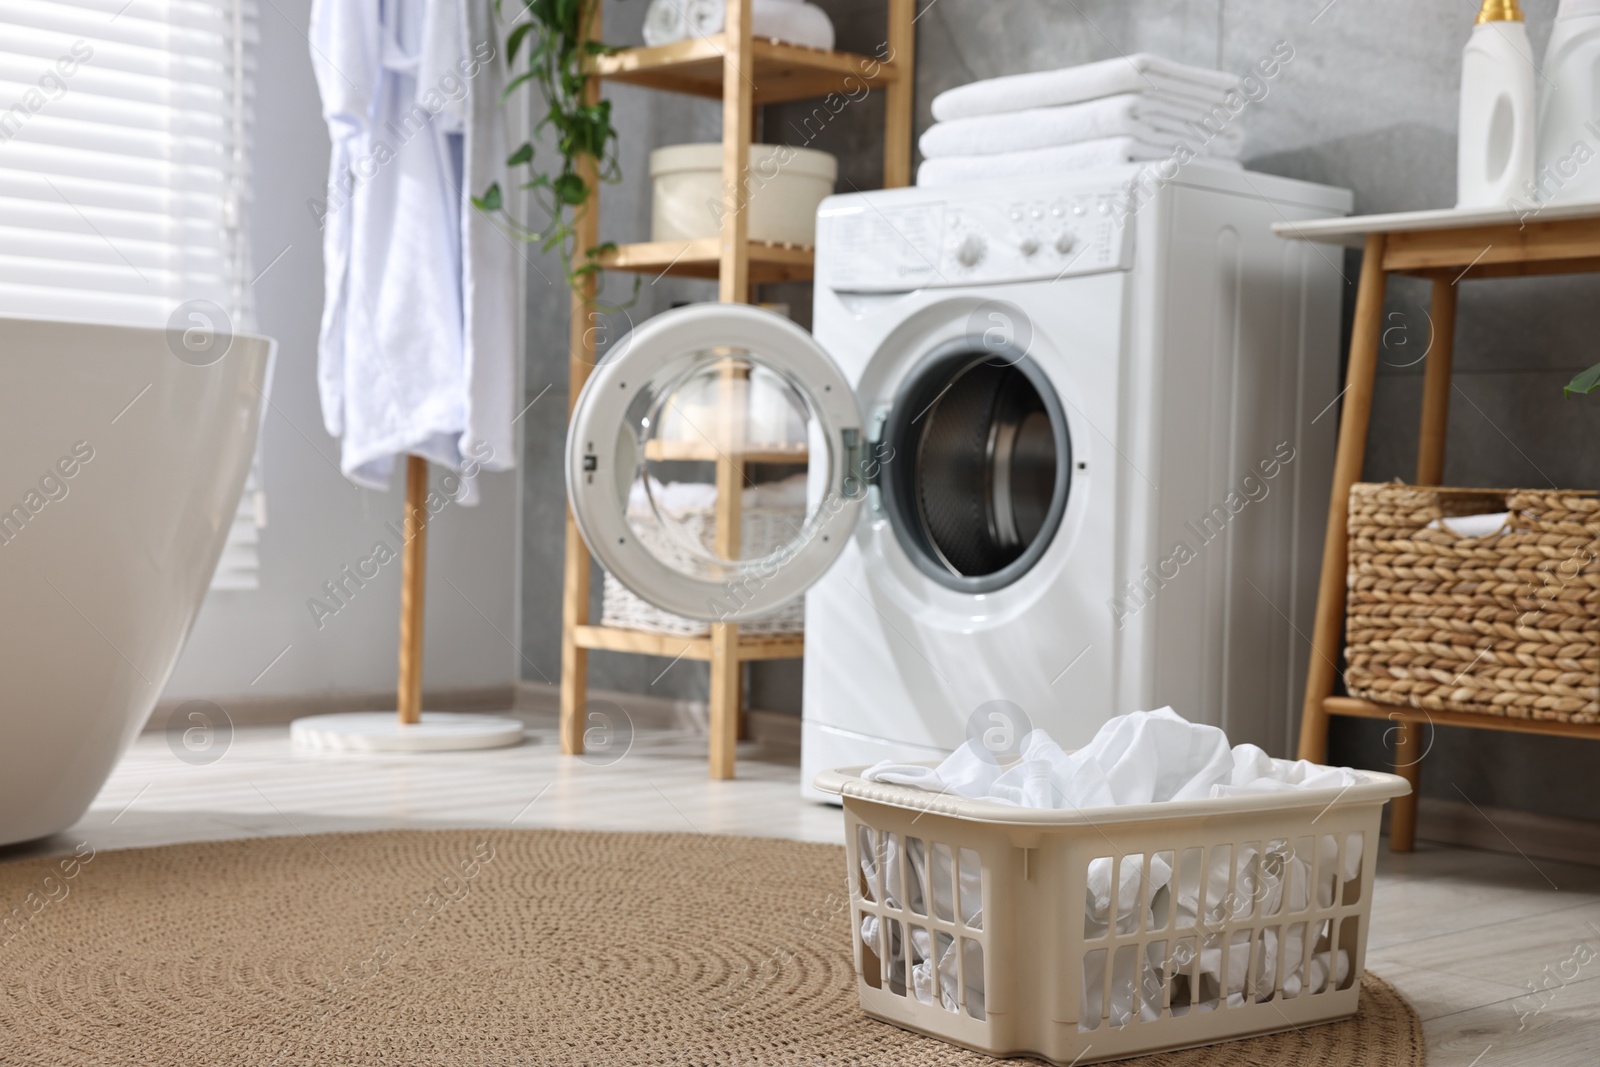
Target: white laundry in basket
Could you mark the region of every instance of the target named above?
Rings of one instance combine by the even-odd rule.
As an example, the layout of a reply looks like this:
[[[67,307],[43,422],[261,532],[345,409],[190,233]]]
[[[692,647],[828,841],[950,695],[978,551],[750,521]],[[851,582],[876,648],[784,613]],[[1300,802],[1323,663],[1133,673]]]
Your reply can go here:
[[[913,837],[904,857],[909,868],[909,884],[902,884],[898,838],[887,838],[882,849],[885,901],[897,907],[903,899],[915,913],[929,914],[926,901],[921,900],[923,885],[932,882],[934,897],[932,913],[948,916],[956,914],[953,887],[958,886],[960,922],[976,929],[982,929],[981,896],[981,870],[976,861],[960,862],[947,849],[936,849],[931,877],[927,870],[928,859],[923,843]],[[913,993],[921,1002],[932,1004],[931,962],[934,952],[926,930],[914,926],[911,939]],[[963,938],[966,948],[967,1002],[976,1017],[984,1017],[984,1003],[982,951],[977,942]],[[958,970],[953,942],[939,955],[941,1001],[946,1010],[957,1011]],[[898,925],[891,925],[888,947],[890,961],[903,964],[906,946],[900,943]],[[878,857],[869,849],[862,851],[862,869],[868,885],[876,885]],[[865,944],[877,944],[879,918],[869,914],[862,917],[861,933]],[[959,868],[959,882],[951,878],[952,867]]]
[[[883,761],[863,772],[862,778],[1027,807],[1080,809],[1209,798],[1292,789],[1345,787],[1359,780],[1351,770],[1272,758],[1253,744],[1230,748],[1223,731],[1188,722],[1169,708],[1112,718],[1086,747],[1067,754],[1042,730],[1029,732],[1016,761],[1004,767],[976,743],[961,747],[936,768]],[[1302,910],[1308,905],[1313,858],[1297,854],[1288,841],[1214,855],[1204,874],[1193,868],[1175,879],[1171,864],[1161,856],[1121,856],[1114,914],[1119,934],[1139,929],[1141,897],[1147,902],[1142,919],[1152,929],[1156,910],[1176,907],[1179,926],[1197,930],[1200,989],[1187,990],[1196,953],[1175,948],[1166,960],[1156,945],[1148,947],[1147,974],[1175,973],[1189,1002],[1243,1004],[1252,954],[1231,950],[1225,975],[1220,936],[1205,936],[1206,928],[1246,908]],[[1308,933],[1303,923],[1288,929],[1282,953],[1286,997],[1317,990],[1348,975],[1348,955],[1326,944],[1326,922]],[[1112,857],[1088,864],[1085,936],[1105,932],[1113,919]],[[897,903],[908,892],[914,912],[920,910],[925,857],[919,843],[907,851],[910,885],[901,885],[899,856],[884,852],[884,895]],[[931,1003],[933,954],[925,933],[917,930],[909,946],[890,944],[892,960],[909,950],[917,999]],[[1125,957],[1113,965],[1131,972],[1113,975],[1110,1018],[1120,1023],[1132,1015],[1133,961]],[[1084,1016],[1100,1018],[1106,957],[1085,957]],[[1278,933],[1268,929],[1257,964],[1256,988],[1275,989],[1279,956]],[[963,918],[971,921],[980,905],[977,870],[958,863]],[[957,973],[953,946],[937,960],[945,1007],[954,1010]],[[1317,870],[1330,871],[1340,862],[1336,839],[1318,837]],[[951,886],[952,856],[935,854],[931,885]],[[969,1003],[982,1003],[982,965],[966,967]],[[1358,875],[1361,848],[1346,849],[1341,875],[1345,881]],[[861,932],[865,943],[876,944],[877,917],[867,915]],[[1322,879],[1317,887],[1320,906],[1332,905],[1332,880]],[[862,867],[869,884],[874,884],[875,860],[864,849]],[[1159,1001],[1145,995],[1141,1017],[1157,1018]],[[1308,940],[1313,947],[1304,984],[1299,978]],[[933,902],[948,915],[950,901]],[[1148,893],[1141,883],[1148,867]]]

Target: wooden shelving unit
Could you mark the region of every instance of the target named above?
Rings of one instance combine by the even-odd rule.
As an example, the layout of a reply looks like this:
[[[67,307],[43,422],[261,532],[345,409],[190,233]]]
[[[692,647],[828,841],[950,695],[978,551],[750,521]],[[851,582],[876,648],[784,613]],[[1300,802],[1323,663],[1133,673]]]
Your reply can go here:
[[[647,460],[663,461],[716,462],[722,455],[713,443],[707,442],[685,441],[667,441],[658,439],[647,442],[645,453]],[[781,445],[762,446],[758,444],[746,447],[737,453],[738,459],[747,464],[806,464],[810,455],[806,448]]]
[[[749,73],[755,106],[819,97],[835,92],[854,96],[866,82],[885,84],[900,81],[911,68],[910,47],[894,49],[893,9],[898,4],[891,2],[890,59],[827,51],[746,36],[741,40],[727,32],[654,47],[631,48],[593,59],[590,70],[602,78],[633,85],[725,100],[724,57],[731,54],[743,57],[739,67]]]
[[[696,240],[634,243],[620,246],[613,251],[601,255],[600,262],[604,269],[661,275],[710,279],[719,279],[721,268],[721,241],[715,237]],[[813,249],[805,246],[782,245],[751,241],[747,244],[748,276],[751,284],[810,280],[813,270]]]
[[[884,45],[872,56],[818,50],[752,37],[750,0],[727,0],[724,32],[662,46],[624,49],[592,58],[585,92],[595,102],[604,80],[722,100],[724,208],[721,235],[697,240],[623,244],[600,259],[604,269],[718,280],[721,302],[751,302],[755,285],[812,278],[813,248],[751,241],[742,196],[757,107],[837,93],[856,100],[865,92],[885,94],[883,186],[906,186],[910,181],[915,0],[888,0]],[[583,753],[588,651],[600,650],[707,661],[710,672],[710,777],[733,778],[741,717],[743,662],[803,656],[804,636],[743,634],[736,624],[714,623],[708,636],[689,637],[591,625],[588,620],[592,563],[569,506],[565,534],[560,730],[563,753]],[[647,458],[710,462],[717,464],[717,549],[724,558],[737,557],[744,470],[751,463],[806,463],[805,450],[709,441],[660,443],[647,446]],[[596,287],[592,274],[573,298],[569,343],[569,414],[596,360],[595,334],[589,327]],[[578,211],[576,247],[580,253],[598,242],[598,198],[596,194]],[[601,39],[601,2],[589,0],[586,24],[593,39]],[[592,190],[597,187],[592,160],[582,173]]]
[[[1426,731],[1441,725],[1482,730],[1600,739],[1600,728],[1588,724],[1466,713],[1378,703],[1335,693],[1343,647],[1347,583],[1349,498],[1362,470],[1384,323],[1383,310],[1388,278],[1395,273],[1432,281],[1429,313],[1433,331],[1423,381],[1416,486],[1439,486],[1443,473],[1459,283],[1478,279],[1600,272],[1600,211],[1593,204],[1551,206],[1529,220],[1503,208],[1431,211],[1277,224],[1273,229],[1282,237],[1364,248],[1355,307],[1318,598],[1302,715],[1298,757],[1316,762],[1325,761],[1331,716],[1383,719],[1396,724],[1395,772],[1410,781],[1413,792],[1392,802],[1390,849],[1402,853],[1413,850],[1422,759],[1430,743]]]

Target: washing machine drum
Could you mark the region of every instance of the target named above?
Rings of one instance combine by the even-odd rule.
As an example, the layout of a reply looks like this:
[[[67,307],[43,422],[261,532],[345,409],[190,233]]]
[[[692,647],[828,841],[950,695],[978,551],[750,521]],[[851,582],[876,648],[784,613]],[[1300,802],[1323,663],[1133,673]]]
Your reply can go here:
[[[1020,352],[987,346],[977,339],[954,342],[928,355],[910,374],[897,395],[883,433],[893,453],[881,469],[882,500],[903,549],[922,572],[949,588],[976,594],[998,590],[1021,578],[1043,555],[1059,529],[1069,491],[1072,462],[1065,415],[1056,392],[1035,362]]]

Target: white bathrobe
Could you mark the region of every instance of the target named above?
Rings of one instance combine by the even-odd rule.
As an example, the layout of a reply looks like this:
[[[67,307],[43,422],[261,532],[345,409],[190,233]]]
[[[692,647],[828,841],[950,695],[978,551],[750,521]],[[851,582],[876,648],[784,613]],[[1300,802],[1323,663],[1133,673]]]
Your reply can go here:
[[[499,108],[505,68],[488,0],[314,0],[310,28],[311,54],[332,142],[328,198],[322,210],[326,293],[319,342],[319,386],[326,429],[342,439],[341,470],[359,486],[388,489],[397,456],[411,452],[456,471],[501,470],[514,466],[513,426],[516,380],[516,248],[470,202],[496,180],[506,189],[504,121]],[[470,477],[458,500],[471,503],[477,496]]]

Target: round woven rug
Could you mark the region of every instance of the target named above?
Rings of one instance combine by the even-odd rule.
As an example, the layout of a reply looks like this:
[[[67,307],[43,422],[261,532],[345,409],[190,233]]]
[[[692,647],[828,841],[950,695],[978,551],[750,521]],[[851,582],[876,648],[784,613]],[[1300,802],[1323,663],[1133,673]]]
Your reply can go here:
[[[687,835],[540,831],[407,831],[233,841],[33,859],[0,864],[0,907],[10,913],[0,934],[0,1062],[9,1066],[119,1065],[540,1065],[981,1065],[996,1061],[868,1019],[859,1008],[851,959],[843,851],[840,847],[763,839]],[[1169,1067],[1271,1064],[1403,1067],[1424,1062],[1419,1019],[1392,987],[1369,974],[1363,981],[1360,1014],[1346,1022],[1131,1062]]]

